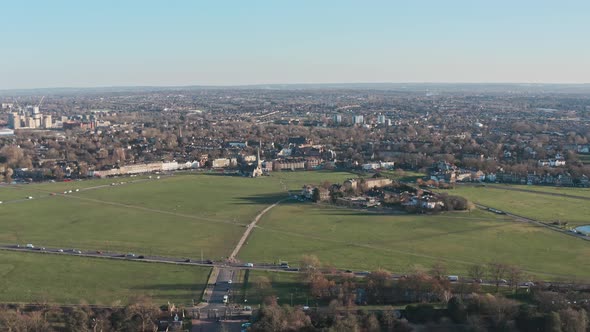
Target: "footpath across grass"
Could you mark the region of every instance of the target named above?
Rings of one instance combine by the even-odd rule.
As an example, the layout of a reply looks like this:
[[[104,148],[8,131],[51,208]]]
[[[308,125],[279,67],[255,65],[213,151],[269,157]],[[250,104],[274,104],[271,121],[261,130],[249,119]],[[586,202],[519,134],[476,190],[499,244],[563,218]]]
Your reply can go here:
[[[168,302],[185,305],[192,304],[192,300],[200,297],[210,270],[209,268],[155,263],[122,261],[48,254],[13,252],[0,250],[0,302],[9,303],[43,303],[76,304],[84,303],[104,305],[125,305],[138,296],[145,295],[149,296],[158,304],[164,304]]]
[[[287,196],[285,186],[294,190],[307,183],[319,183],[324,180],[336,181],[352,176],[348,172],[281,172],[269,177],[253,178],[193,173],[148,179],[142,182],[132,183],[126,178],[60,183],[31,184],[13,188],[1,188],[3,193],[23,198],[30,192],[34,193],[34,199],[0,205],[0,244],[33,243],[40,246],[109,251],[133,252],[137,254],[157,254],[193,258],[200,257],[201,251],[205,258],[218,260],[229,255],[249,222],[261,211],[269,205]],[[101,186],[96,189],[52,196],[50,192],[67,187],[91,188]],[[118,186],[110,186],[117,179]]]

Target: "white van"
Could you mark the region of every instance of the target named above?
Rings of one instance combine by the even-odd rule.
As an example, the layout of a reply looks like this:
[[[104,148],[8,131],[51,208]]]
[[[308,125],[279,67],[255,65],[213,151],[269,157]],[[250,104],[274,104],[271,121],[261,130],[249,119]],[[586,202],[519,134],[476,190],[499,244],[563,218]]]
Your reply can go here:
[[[223,298],[223,303],[226,304],[228,303],[228,295],[224,295]]]

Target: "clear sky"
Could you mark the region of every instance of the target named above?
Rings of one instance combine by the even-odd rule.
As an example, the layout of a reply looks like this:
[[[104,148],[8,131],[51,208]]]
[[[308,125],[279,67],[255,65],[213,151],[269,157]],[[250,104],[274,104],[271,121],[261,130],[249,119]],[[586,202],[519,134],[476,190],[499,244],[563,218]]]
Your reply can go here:
[[[176,0],[71,0],[0,0],[0,89],[44,87],[72,87],[138,85],[219,85],[277,83],[412,82],[479,82],[590,83],[590,0],[402,0],[373,1],[319,0],[235,0],[186,1]]]

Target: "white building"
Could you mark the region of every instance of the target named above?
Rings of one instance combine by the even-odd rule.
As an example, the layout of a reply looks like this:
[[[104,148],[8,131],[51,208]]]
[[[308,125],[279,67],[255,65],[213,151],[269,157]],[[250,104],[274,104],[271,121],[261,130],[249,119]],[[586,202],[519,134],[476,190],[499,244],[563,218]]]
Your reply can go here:
[[[363,115],[354,115],[353,118],[353,124],[358,125],[356,124],[360,125],[364,124],[364,119]]]

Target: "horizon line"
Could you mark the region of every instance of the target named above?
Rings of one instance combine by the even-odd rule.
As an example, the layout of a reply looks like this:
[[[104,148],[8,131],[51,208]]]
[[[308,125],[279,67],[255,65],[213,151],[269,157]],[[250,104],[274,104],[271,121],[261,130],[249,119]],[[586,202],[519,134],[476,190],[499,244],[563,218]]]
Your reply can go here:
[[[590,85],[590,82],[496,82],[492,81],[488,82],[483,81],[479,82],[468,81],[462,82],[438,81],[408,81],[404,82],[343,82],[291,83],[257,83],[235,84],[207,84],[153,85],[130,84],[114,85],[78,86],[51,86],[23,88],[0,88],[1,92],[36,90],[49,90],[53,89],[57,90],[64,89],[105,89],[128,88],[224,88],[236,88],[268,86],[290,86],[337,85],[406,85],[510,85],[533,86],[555,85],[558,86],[579,86]]]

